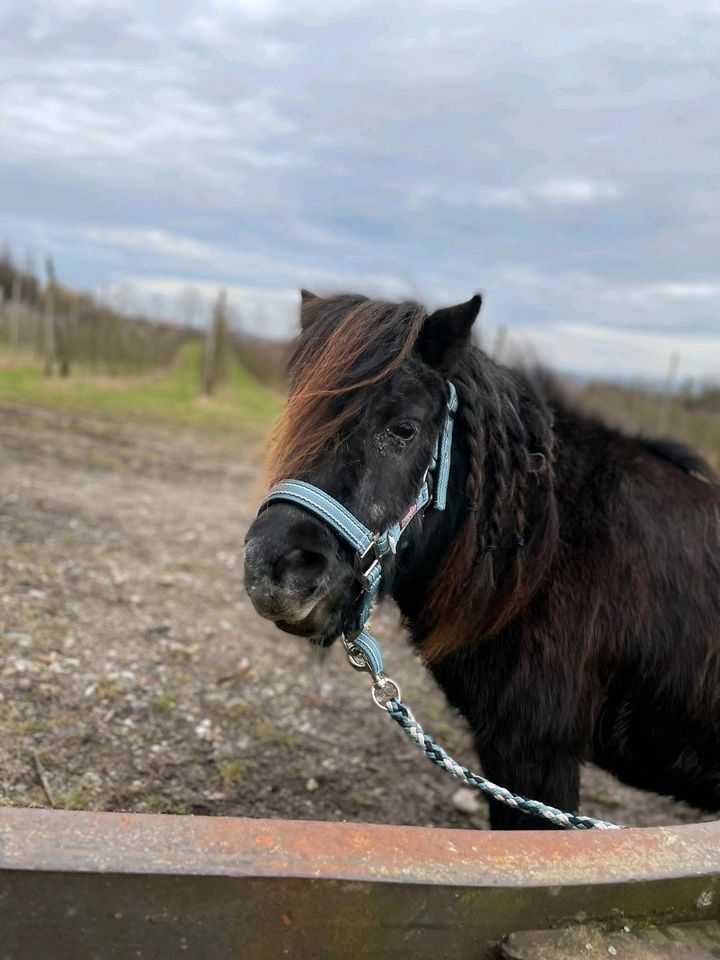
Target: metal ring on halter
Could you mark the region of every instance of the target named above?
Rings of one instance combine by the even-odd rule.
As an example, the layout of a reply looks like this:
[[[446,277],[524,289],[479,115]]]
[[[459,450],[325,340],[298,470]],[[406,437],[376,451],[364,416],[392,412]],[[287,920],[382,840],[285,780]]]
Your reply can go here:
[[[342,640],[349,663],[355,669],[362,672],[369,672],[369,665],[363,653],[353,644],[352,640],[343,635]]]
[[[347,657],[350,664],[353,668],[359,671],[368,672],[369,670],[369,666],[367,661],[362,653],[358,651],[352,651],[348,649],[347,651]]]
[[[389,700],[401,700],[401,691],[399,685],[393,680],[382,674],[378,674],[373,684],[371,692],[373,700],[377,706],[386,711]]]

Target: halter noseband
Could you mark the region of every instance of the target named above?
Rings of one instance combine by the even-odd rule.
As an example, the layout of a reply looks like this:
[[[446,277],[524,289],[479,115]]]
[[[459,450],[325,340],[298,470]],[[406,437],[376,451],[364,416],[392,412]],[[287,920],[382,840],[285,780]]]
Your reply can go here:
[[[261,504],[260,513],[272,503],[280,501],[292,503],[315,515],[333,529],[336,534],[354,550],[354,565],[356,577],[362,588],[360,602],[353,618],[344,631],[345,644],[352,644],[370,660],[376,675],[382,671],[382,656],[374,638],[364,629],[379,589],[382,573],[381,559],[389,553],[395,554],[398,541],[411,520],[430,504],[437,510],[445,510],[451,461],[454,414],[459,406],[454,385],[448,381],[447,412],[441,432],[436,440],[431,461],[425,473],[418,495],[401,519],[380,533],[370,531],[340,503],[320,488],[300,480],[283,480],[273,486]],[[431,495],[428,477],[435,472],[433,491]]]

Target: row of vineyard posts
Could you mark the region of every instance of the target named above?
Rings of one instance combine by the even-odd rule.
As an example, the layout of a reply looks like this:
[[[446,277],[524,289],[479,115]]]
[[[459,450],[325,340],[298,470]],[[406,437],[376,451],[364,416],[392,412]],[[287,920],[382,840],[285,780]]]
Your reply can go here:
[[[197,328],[150,320],[143,316],[119,312],[90,294],[78,292],[58,281],[52,257],[45,260],[45,284],[39,280],[31,263],[22,268],[16,266],[9,252],[0,253],[0,351],[36,359],[46,377],[68,377],[75,366],[99,374],[114,376],[147,372],[168,368],[181,346],[191,340],[199,341],[203,335]],[[230,332],[226,291],[220,290],[206,331],[198,385],[200,392],[207,395],[214,393],[227,376],[230,352],[241,353],[241,339]]]

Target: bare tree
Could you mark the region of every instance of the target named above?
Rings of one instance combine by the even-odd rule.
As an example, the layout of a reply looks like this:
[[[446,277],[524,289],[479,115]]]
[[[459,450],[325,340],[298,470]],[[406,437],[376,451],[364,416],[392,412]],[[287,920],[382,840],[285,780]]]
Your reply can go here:
[[[59,373],[61,377],[69,377],[71,359],[74,339],[77,335],[79,311],[79,297],[72,293],[69,303],[66,307],[66,311],[61,320],[57,321],[56,335],[58,349]]]

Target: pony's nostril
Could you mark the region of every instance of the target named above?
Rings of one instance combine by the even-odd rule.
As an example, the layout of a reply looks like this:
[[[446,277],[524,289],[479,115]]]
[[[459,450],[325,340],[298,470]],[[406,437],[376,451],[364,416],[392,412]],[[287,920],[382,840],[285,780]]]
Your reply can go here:
[[[276,562],[274,572],[277,580],[287,585],[300,586],[308,588],[313,588],[317,586],[328,565],[328,558],[323,554],[316,551],[293,548]]]

